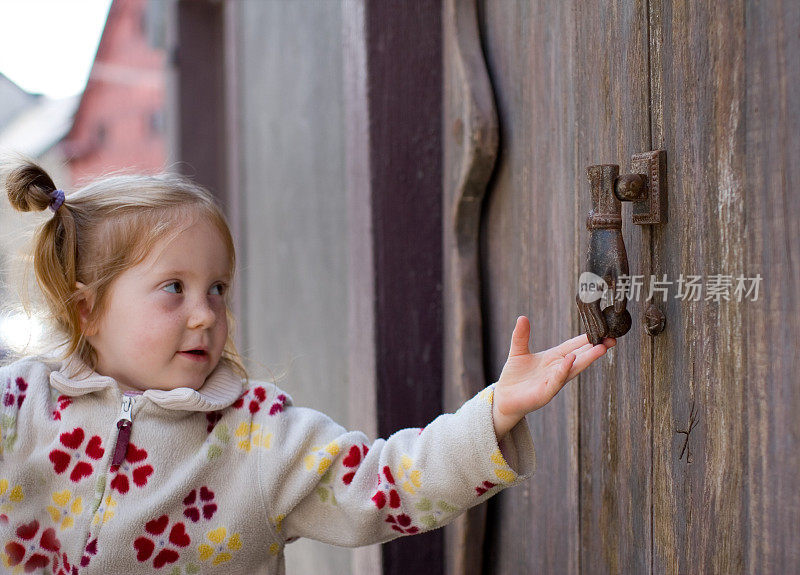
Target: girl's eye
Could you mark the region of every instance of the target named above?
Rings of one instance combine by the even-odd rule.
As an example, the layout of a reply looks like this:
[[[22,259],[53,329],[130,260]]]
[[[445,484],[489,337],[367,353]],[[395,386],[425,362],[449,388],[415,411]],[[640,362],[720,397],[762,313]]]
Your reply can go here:
[[[164,290],[170,293],[177,294],[183,293],[183,288],[181,282],[177,281],[173,281],[162,288]],[[227,290],[227,284],[215,284],[210,290],[213,295],[224,295]]]

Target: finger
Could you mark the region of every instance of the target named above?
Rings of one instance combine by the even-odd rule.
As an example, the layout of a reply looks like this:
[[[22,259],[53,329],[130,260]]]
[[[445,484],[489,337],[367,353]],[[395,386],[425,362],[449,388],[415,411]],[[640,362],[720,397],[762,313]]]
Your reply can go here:
[[[565,355],[570,352],[572,352],[584,345],[588,343],[588,335],[584,333],[562,343],[553,349],[561,355]]]
[[[509,354],[509,358],[519,355],[530,354],[530,350],[528,345],[530,336],[530,322],[526,316],[518,316],[515,327],[513,332]]]
[[[593,344],[589,343],[588,343],[573,351],[573,352],[576,356],[593,347]]]
[[[617,342],[616,338],[604,338],[602,342],[600,342],[608,348],[614,347],[615,346]]]
[[[560,385],[559,389],[565,384],[568,379],[569,374],[572,367],[577,356],[574,352],[570,352],[563,359],[558,369],[557,376],[558,381]]]
[[[595,361],[604,355],[607,350],[605,346],[601,344],[598,344],[578,355],[573,364],[569,373],[568,378],[571,379],[579,374]]]

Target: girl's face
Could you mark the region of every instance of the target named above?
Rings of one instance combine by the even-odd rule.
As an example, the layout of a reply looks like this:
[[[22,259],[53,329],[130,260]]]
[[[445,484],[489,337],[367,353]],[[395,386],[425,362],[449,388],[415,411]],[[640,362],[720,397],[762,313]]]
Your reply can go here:
[[[210,222],[201,219],[171,240],[166,239],[159,241],[144,261],[120,274],[112,284],[106,311],[94,330],[86,333],[86,339],[97,352],[97,373],[112,377],[121,385],[141,390],[154,389],[169,390],[181,387],[199,389],[218,363],[228,336],[225,293],[229,283],[229,255],[220,234]]]

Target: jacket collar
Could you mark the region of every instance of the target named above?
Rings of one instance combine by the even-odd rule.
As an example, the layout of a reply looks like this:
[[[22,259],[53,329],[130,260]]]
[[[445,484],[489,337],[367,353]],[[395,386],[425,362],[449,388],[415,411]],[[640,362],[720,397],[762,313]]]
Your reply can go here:
[[[219,363],[198,390],[182,387],[167,391],[152,389],[144,391],[142,395],[165,409],[192,411],[213,411],[226,408],[236,401],[243,391],[243,380],[224,363]],[[64,394],[71,396],[79,396],[111,388],[123,392],[113,378],[95,372],[77,356],[72,356],[60,364],[61,368],[50,372],[50,381],[52,386]]]

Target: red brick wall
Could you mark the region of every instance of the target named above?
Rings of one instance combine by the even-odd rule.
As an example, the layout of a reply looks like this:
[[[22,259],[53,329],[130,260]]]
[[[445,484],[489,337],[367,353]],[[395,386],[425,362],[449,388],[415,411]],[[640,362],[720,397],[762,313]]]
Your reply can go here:
[[[91,179],[107,172],[120,169],[149,173],[163,171],[166,159],[165,106],[165,87],[166,59],[163,50],[155,50],[147,44],[144,23],[147,0],[113,0],[96,58],[71,131],[67,139],[66,149],[73,182],[80,184],[82,180]]]

